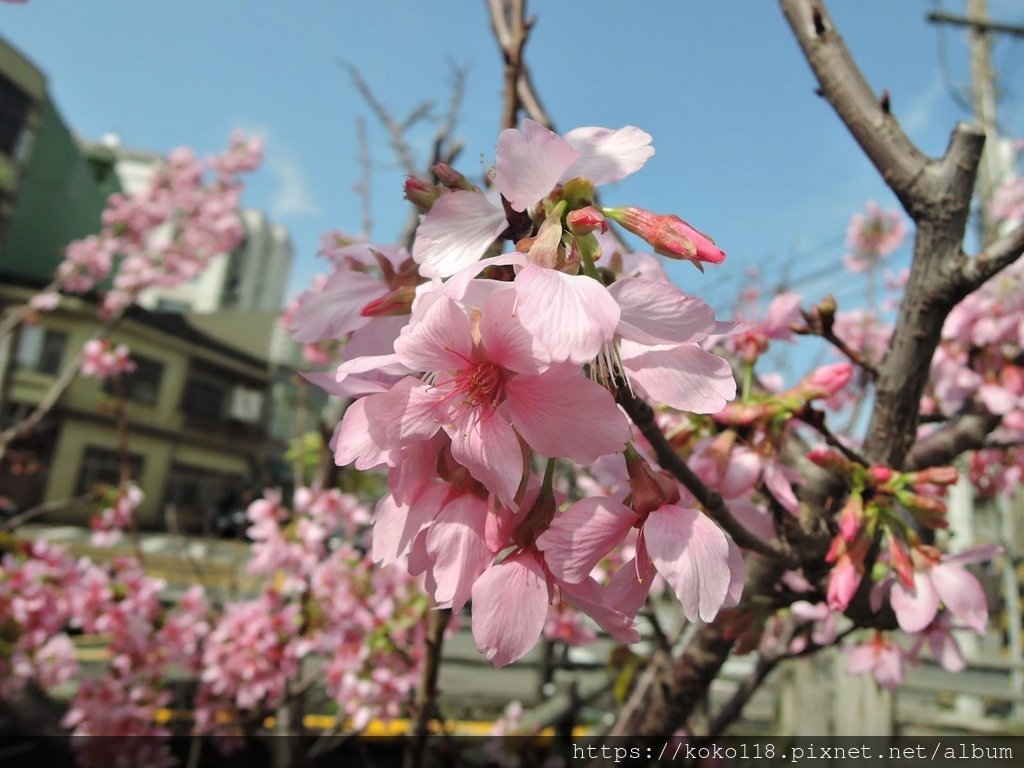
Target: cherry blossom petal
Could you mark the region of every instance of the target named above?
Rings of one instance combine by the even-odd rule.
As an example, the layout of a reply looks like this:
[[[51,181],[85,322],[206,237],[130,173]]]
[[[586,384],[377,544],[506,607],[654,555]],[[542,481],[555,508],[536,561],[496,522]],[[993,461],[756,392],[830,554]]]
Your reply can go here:
[[[714,413],[722,409],[736,395],[736,384],[727,361],[702,349],[694,343],[671,347],[667,346],[644,347],[623,340],[621,347],[623,362],[632,383],[649,398],[681,410],[696,413]]]
[[[620,307],[602,283],[583,275],[572,276],[554,270],[528,265],[516,276],[515,285],[518,298],[517,313],[524,327],[542,344],[553,362],[569,361],[578,364],[592,360],[604,344],[612,338],[620,317]]]
[[[643,527],[643,536],[648,552],[658,571],[674,591],[688,620],[712,621],[727,599],[733,582],[728,540],[717,525],[698,511],[668,504],[650,513]]]
[[[507,402],[511,421],[528,445],[543,456],[568,458],[579,464],[589,464],[605,454],[622,451],[630,435],[628,424],[607,390],[583,376],[572,366],[556,366],[541,374],[533,376],[518,376],[507,384]]]
[[[986,596],[978,580],[959,564],[939,563],[930,570],[931,581],[939,597],[953,616],[963,624],[981,634],[986,632],[988,621],[988,609]]]
[[[626,126],[616,130],[598,127],[583,127],[575,129],[565,135],[565,141],[579,151],[580,156],[562,176],[563,181],[576,177],[585,177],[598,186],[616,182],[639,170],[655,152],[651,144],[652,136],[634,126]]]
[[[729,608],[734,607],[739,604],[743,591],[745,576],[745,566],[742,551],[731,538],[727,537],[730,578],[729,587],[722,608]]]
[[[357,469],[364,470],[385,464],[390,464],[393,450],[397,449],[396,435],[393,421],[377,419],[375,415],[386,401],[387,393],[376,395],[370,395],[353,402],[347,409],[332,438],[332,446],[336,463],[341,466],[353,463]]]
[[[651,345],[700,341],[715,329],[714,313],[711,307],[698,299],[688,296],[673,285],[642,278],[626,278],[614,282],[608,290],[620,306],[621,315],[617,330],[618,335],[636,342]]]
[[[943,556],[943,563],[957,563],[961,565],[980,563],[989,561],[995,556],[1003,551],[999,545],[989,543],[985,544],[977,545],[954,555],[947,555]]]
[[[410,506],[397,503],[392,495],[386,496],[378,503],[374,513],[374,522],[372,538],[372,556],[374,561],[384,565],[392,564],[409,552],[413,541],[418,533],[436,516],[451,491],[449,486],[435,485],[426,491],[416,503]]]
[[[448,277],[480,259],[507,225],[504,213],[492,205],[479,191],[457,190],[441,196],[435,203],[418,228],[412,254],[413,258],[420,266],[421,273],[428,277]]]
[[[872,670],[875,666],[877,654],[873,645],[869,644],[863,644],[855,647],[850,651],[847,666],[847,673],[851,675],[863,674]]]
[[[369,379],[358,376],[346,376],[344,382],[338,382],[335,374],[327,371],[299,371],[299,375],[307,381],[323,390],[329,395],[333,396],[358,398],[367,395],[388,392],[393,381]],[[376,376],[374,371],[370,376]]]
[[[771,515],[766,511],[747,500],[737,499],[729,502],[729,508],[735,518],[749,531],[763,540],[768,540],[778,537]]]
[[[757,454],[741,446],[736,448],[730,453],[725,471],[718,487],[719,492],[727,499],[735,498],[743,495],[753,489],[762,471],[762,460]]]
[[[549,194],[562,176],[580,157],[580,153],[567,141],[533,120],[523,120],[523,132],[509,128],[500,133],[496,151],[496,185],[515,211],[523,211]]]
[[[561,582],[580,583],[587,579],[594,568],[614,547],[622,541],[628,531],[639,519],[635,512],[616,501],[602,497],[588,497],[577,502],[555,517],[550,526],[537,540],[537,547],[545,553],[545,561],[553,576]]]
[[[470,334],[470,321],[461,307],[446,297],[438,297],[423,313],[418,319],[414,319],[402,332],[395,344],[395,351],[398,359],[412,370],[427,371],[459,370],[467,366],[472,354],[472,338]]]
[[[907,589],[901,582],[896,581],[891,588],[890,601],[900,627],[907,633],[917,633],[923,631],[935,618],[939,603],[939,596],[928,573],[921,571],[915,571],[913,590]]]
[[[521,551],[511,555],[478,578],[472,589],[473,610],[472,621],[472,632],[478,648],[497,668],[517,660],[529,652],[539,638],[547,616],[550,594],[543,568],[534,553]]]
[[[606,591],[591,577],[580,583],[559,585],[562,596],[570,603],[574,605],[589,616],[617,642],[626,644],[640,641],[640,636],[633,618],[607,605]]]
[[[799,477],[793,477],[793,473],[787,472],[784,466],[774,461],[768,461],[764,464],[763,479],[765,486],[775,499],[788,511],[795,516],[799,516],[799,503],[790,483],[799,479]]]
[[[546,367],[543,360],[545,356],[540,346],[521,324],[515,314],[516,292],[511,288],[493,293],[486,299],[480,322],[480,332],[482,344],[489,360],[508,370],[520,373],[537,373]]]
[[[611,579],[606,590],[606,603],[627,616],[635,616],[643,605],[650,591],[657,574],[656,568],[645,551],[626,562]]]
[[[892,690],[899,687],[903,681],[903,672],[902,655],[898,646],[892,645],[879,651],[876,658],[874,670],[874,677],[879,686],[885,689]]]
[[[959,646],[952,634],[945,628],[936,628],[929,631],[926,635],[930,652],[935,660],[946,670],[952,672],[959,672],[966,668],[966,662]]]
[[[524,266],[528,263],[524,254],[512,252],[482,259],[472,263],[455,274],[443,283],[435,279],[431,284],[422,284],[416,291],[427,291],[440,294],[461,302],[472,285],[481,281],[476,280],[477,276],[490,266]],[[507,287],[507,282],[502,284]]]
[[[427,552],[433,562],[433,575],[437,586],[434,596],[439,605],[457,611],[461,610],[470,597],[473,583],[485,570],[493,558],[484,540],[484,530],[487,514],[486,501],[468,494],[463,494],[448,502],[431,524],[425,540]]]
[[[469,470],[473,477],[483,484],[505,504],[511,507],[523,474],[523,456],[520,444],[510,424],[498,412],[482,419],[477,413],[469,413],[457,422],[445,425],[445,430],[452,439],[452,456],[461,464]]]
[[[325,339],[340,339],[350,332],[366,324],[370,320],[359,313],[367,303],[384,295],[388,289],[381,281],[371,276],[358,272],[345,270],[335,273],[319,292],[308,291],[299,297],[298,306],[289,326],[289,332],[295,340],[304,343],[316,342]]]

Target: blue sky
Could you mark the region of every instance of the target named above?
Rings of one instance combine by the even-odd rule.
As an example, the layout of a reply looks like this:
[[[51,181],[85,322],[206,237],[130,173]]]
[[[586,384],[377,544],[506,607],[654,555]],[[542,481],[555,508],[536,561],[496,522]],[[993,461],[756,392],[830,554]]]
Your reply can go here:
[[[297,255],[290,295],[324,267],[314,256],[320,233],[336,227],[356,234],[361,226],[356,120],[366,118],[375,168],[372,195],[375,239],[394,240],[407,213],[389,144],[339,62],[354,62],[383,102],[400,117],[426,98],[445,105],[452,61],[470,67],[459,134],[467,142],[459,167],[474,176],[492,160],[499,119],[501,66],[482,0],[445,4],[395,0],[361,3],[338,0],[239,0],[216,2],[205,0],[32,0],[26,5],[0,4],[1,33],[48,73],[52,93],[67,123],[83,138],[117,132],[126,146],[165,151],[185,143],[207,153],[223,147],[231,130],[240,127],[266,138],[266,163],[249,185],[245,204],[265,209],[292,232]],[[672,274],[684,288],[726,309],[751,264],[760,267],[768,284],[839,266],[848,216],[871,198],[891,207],[895,202],[825,102],[813,95],[814,81],[775,3],[657,0],[637,5],[596,0],[589,3],[532,3],[538,21],[526,51],[541,96],[562,131],[583,125],[638,125],[653,135],[657,152],[641,172],[603,193],[606,204],[634,204],[681,216],[713,236],[730,258],[701,276],[686,264],[672,265]],[[923,17],[937,4],[926,0],[831,2],[836,22],[874,87],[890,89],[894,112],[927,153],[941,154],[953,123],[967,116],[946,91],[941,62],[957,87],[968,83],[965,35],[951,28],[941,33]],[[1004,84],[1000,120],[1009,135],[1024,134],[1021,91],[1024,43],[999,40],[993,57]],[[834,290],[842,302],[857,302],[857,281],[804,283],[809,296]],[[1018,24],[1024,20],[1020,2],[990,0],[992,17]],[[410,138],[424,150],[435,127],[428,124]],[[945,0],[946,11],[963,12],[960,0]]]

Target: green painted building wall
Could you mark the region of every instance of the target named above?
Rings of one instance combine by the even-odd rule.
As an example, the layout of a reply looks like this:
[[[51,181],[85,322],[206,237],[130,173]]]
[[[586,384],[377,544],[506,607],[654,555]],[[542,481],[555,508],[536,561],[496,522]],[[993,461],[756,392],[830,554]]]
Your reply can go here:
[[[108,195],[120,189],[112,165],[105,164],[102,158],[88,158],[82,151],[51,102],[44,105],[37,135],[20,184],[5,242],[0,247],[0,272],[47,281],[63,257],[63,249],[70,241],[97,232]]]

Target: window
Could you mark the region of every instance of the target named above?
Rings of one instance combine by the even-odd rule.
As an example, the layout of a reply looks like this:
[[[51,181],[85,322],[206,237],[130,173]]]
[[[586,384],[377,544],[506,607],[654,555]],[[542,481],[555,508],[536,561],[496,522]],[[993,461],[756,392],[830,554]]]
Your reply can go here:
[[[192,308],[191,304],[187,301],[164,298],[160,298],[157,302],[155,311],[179,314],[190,312]]]
[[[14,156],[30,105],[30,97],[3,75],[0,75],[0,152],[10,157]]]
[[[218,516],[225,516],[243,507],[239,490],[243,487],[241,476],[223,473],[175,463],[170,467],[164,498],[164,509],[173,508],[178,524],[185,530],[195,532],[208,532],[211,525],[216,525]]]
[[[124,376],[124,395],[126,399],[146,405],[153,405],[158,401],[159,390],[163,369],[163,364],[149,358],[133,355],[132,359],[135,364],[135,370]],[[116,392],[115,384],[111,378],[104,383],[104,391],[111,395]]]
[[[76,490],[77,494],[85,493],[90,487],[96,484],[104,484],[115,485],[119,484],[121,477],[121,459],[118,452],[98,447],[87,447],[83,453]],[[130,453],[129,458],[131,475],[133,480],[138,481],[141,477],[144,461],[142,456]]]
[[[54,376],[60,371],[68,338],[68,333],[35,326],[25,326],[20,330],[15,364],[19,367]]]
[[[190,378],[186,383],[183,395],[182,406],[182,411],[188,415],[209,419],[220,420],[223,413],[228,389],[228,385],[199,378]]]

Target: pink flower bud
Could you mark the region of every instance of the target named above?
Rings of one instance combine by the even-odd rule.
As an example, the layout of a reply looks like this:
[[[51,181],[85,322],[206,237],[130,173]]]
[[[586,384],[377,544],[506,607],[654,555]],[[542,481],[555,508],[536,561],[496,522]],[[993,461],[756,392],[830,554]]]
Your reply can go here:
[[[475,189],[473,185],[468,181],[464,175],[447,164],[439,162],[432,166],[431,170],[441,183],[441,184],[450,189],[471,191]]]
[[[599,228],[602,233],[606,232],[609,227],[605,218],[597,209],[592,206],[587,206],[583,208],[569,212],[566,219],[568,228],[574,235],[585,235],[590,233]]]
[[[883,484],[889,481],[893,475],[893,471],[889,468],[883,465],[876,465],[869,468],[869,473],[876,483]]]
[[[914,580],[913,577],[913,569],[910,557],[902,542],[894,536],[889,536],[888,540],[890,560],[890,565],[904,586],[908,589],[913,589]]]
[[[428,212],[432,207],[434,202],[439,198],[443,191],[435,185],[414,176],[407,176],[404,185],[404,197],[422,212]]]
[[[830,397],[846,387],[852,377],[853,367],[850,362],[842,362],[821,367],[814,371],[805,381],[805,388],[810,396],[810,390],[822,393],[811,397]]]
[[[862,526],[864,518],[864,510],[862,497],[858,494],[851,494],[839,515],[839,526],[840,536],[848,542],[852,542],[857,536]]]
[[[602,208],[603,214],[615,221],[650,244],[656,253],[675,259],[688,260],[699,266],[700,262],[720,263],[726,259],[725,253],[715,245],[711,238],[695,229],[677,216],[655,214],[637,207],[628,206],[617,208]]]
[[[911,474],[909,478],[911,482],[945,486],[951,485],[957,482],[959,475],[958,471],[954,467],[948,466],[941,467],[931,467]]]
[[[677,482],[665,471],[655,471],[645,459],[634,452],[627,452],[626,460],[631,494],[631,505],[634,511],[643,516],[662,506],[673,505],[679,502],[680,494]]]

